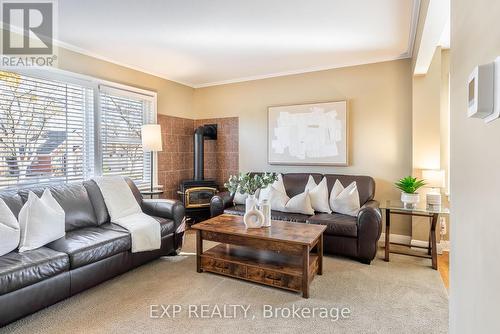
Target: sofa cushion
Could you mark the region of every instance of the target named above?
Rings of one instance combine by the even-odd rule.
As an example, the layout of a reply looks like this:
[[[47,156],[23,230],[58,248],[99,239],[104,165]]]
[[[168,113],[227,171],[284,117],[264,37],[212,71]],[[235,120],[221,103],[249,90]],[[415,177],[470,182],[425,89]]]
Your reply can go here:
[[[161,232],[161,236],[163,237],[173,233],[175,232],[175,225],[173,220],[161,217],[151,216],[160,223]]]
[[[57,240],[47,245],[50,248],[65,253],[69,255],[71,269],[77,268],[107,258],[111,256],[131,249],[131,236],[126,232],[116,230],[97,227],[89,227],[67,232],[65,237]]]
[[[175,232],[175,224],[173,220],[165,218],[160,217],[150,216],[153,218],[158,222],[160,223],[160,228],[161,236],[164,237]],[[102,225],[99,227],[106,229],[120,232],[124,233],[128,233],[127,229],[116,224],[111,223],[107,223],[107,224]]]
[[[69,269],[69,260],[68,255],[51,249],[46,247],[42,247],[37,249],[22,253],[12,252],[0,257],[0,295],[8,293],[36,283],[57,275]]]
[[[98,185],[94,180],[83,181],[83,184],[87,191],[89,195],[90,200],[95,211],[95,214],[97,218],[97,225],[106,224],[110,222],[110,215],[105,203],[104,198]],[[142,196],[139,190],[135,184],[131,179],[126,177],[125,180],[131,189],[133,194],[137,201],[140,206],[142,206]]]
[[[9,189],[7,190],[2,190],[2,192],[0,192],[0,199],[2,199],[12,212],[17,219],[20,211],[24,204],[24,203],[21,197],[17,192],[17,190],[13,189]]]
[[[175,224],[173,220],[160,217],[152,216],[150,216],[159,222],[160,226],[161,236],[164,237],[175,232]],[[124,233],[128,233],[128,231],[124,228],[116,224],[112,223],[108,223],[103,225],[99,227],[106,229],[117,231]]]
[[[287,195],[290,197],[296,196],[304,191],[309,179],[310,174],[314,180],[317,184],[321,181],[323,176],[317,173],[287,173],[283,175],[283,181]]]
[[[110,219],[108,211],[101,192],[97,184],[94,180],[83,181],[83,184],[87,191],[91,202],[94,209],[97,220],[97,225],[100,225],[104,224],[109,223]]]
[[[272,210],[271,213],[271,220],[277,220],[293,222],[300,222],[305,223],[310,216],[302,214],[296,213],[291,213],[283,212]],[[223,213],[243,216],[245,213],[245,205],[238,205],[227,208]]]
[[[351,216],[340,214],[334,213],[330,214],[322,213],[321,214],[317,214],[307,219],[307,223],[314,224],[324,225],[327,227],[324,233],[328,235],[342,236],[347,237],[357,237],[357,218]]]
[[[61,206],[65,212],[65,226],[66,231],[69,231],[84,227],[97,226],[97,220],[95,212],[86,189],[81,183],[76,183],[72,184],[60,184],[47,187],[28,188],[20,190],[19,193],[25,203],[27,201],[29,191],[34,192],[39,197],[42,195],[45,189],[49,189],[53,197]]]

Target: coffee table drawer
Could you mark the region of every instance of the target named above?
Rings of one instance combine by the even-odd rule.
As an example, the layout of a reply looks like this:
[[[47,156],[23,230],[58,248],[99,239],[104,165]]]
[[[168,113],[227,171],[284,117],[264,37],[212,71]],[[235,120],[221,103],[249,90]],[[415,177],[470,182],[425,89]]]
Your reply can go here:
[[[272,285],[279,287],[284,288],[300,291],[302,287],[302,281],[300,277],[263,269],[252,267],[247,267],[247,278],[250,280]]]
[[[228,262],[211,258],[207,258],[203,257],[202,260],[202,265],[203,269],[210,271],[212,271],[225,274],[230,274],[230,270],[231,264]]]
[[[276,273],[274,282],[273,283],[274,285],[279,287],[286,288],[299,291],[302,289],[302,280],[300,277],[296,276],[289,275],[281,273]]]
[[[260,282],[267,284],[274,284],[275,277],[275,273],[271,271],[253,267],[248,267],[247,270],[247,278],[250,280]]]
[[[202,257],[202,266],[204,270],[215,272],[223,274],[246,278],[247,274],[247,270],[246,266],[217,259],[206,257]]]

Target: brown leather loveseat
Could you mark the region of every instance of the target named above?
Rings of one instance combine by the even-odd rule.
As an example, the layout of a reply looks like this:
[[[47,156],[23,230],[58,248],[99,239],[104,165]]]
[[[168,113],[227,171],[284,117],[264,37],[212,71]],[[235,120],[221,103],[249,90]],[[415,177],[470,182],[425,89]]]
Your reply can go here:
[[[110,217],[100,190],[94,180],[81,183],[53,185],[49,187],[53,196],[66,212],[66,236],[40,248],[22,253],[16,251],[0,256],[0,327],[20,318],[57,302],[134,268],[149,261],[164,255],[176,254],[182,245],[184,212],[184,207],[180,202],[171,200],[144,200],[137,188],[131,180],[127,181],[144,213],[154,217],[161,224],[161,248],[155,251],[131,253],[131,240],[129,232],[120,226],[110,223]],[[45,188],[37,188],[0,191],[0,196],[16,216],[27,199],[29,189],[39,196]]]
[[[298,173],[283,174],[284,185],[288,196],[292,197],[303,192],[307,183],[310,174],[318,184],[325,175],[327,179],[329,194],[337,178],[345,186],[356,180],[360,199],[361,209],[356,217],[335,213],[328,214],[324,213],[318,213],[312,216],[301,214],[276,211],[271,212],[272,219],[304,223],[327,225],[327,228],[324,233],[324,253],[336,254],[355,258],[364,263],[368,264],[375,258],[377,250],[377,243],[380,237],[382,229],[381,215],[378,202],[374,200],[375,188],[375,180],[368,176],[342,175],[338,174]],[[233,195],[226,192],[213,197],[210,208],[212,217],[225,213],[230,214],[243,215],[245,211],[245,205],[233,205]]]

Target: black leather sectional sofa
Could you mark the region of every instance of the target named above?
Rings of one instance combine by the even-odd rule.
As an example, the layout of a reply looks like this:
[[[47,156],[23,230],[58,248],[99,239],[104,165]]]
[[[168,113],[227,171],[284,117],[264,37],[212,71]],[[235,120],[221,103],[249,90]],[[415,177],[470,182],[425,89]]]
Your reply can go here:
[[[21,253],[15,251],[0,257],[0,327],[29,314],[48,306],[161,256],[176,254],[182,245],[183,235],[184,206],[180,202],[171,200],[144,200],[137,188],[131,180],[127,181],[144,213],[154,217],[161,225],[162,242],[159,250],[131,254],[131,239],[128,231],[110,222],[109,215],[101,193],[96,183],[92,181],[74,184],[49,186],[53,196],[57,200],[66,212],[66,236],[38,249]],[[40,196],[45,188],[34,188],[0,192],[0,196],[16,216],[27,199],[29,189]]]
[[[329,194],[337,178],[344,186],[348,186],[351,182],[356,181],[360,199],[361,209],[356,217],[335,213],[317,213],[311,216],[297,213],[291,213],[276,211],[271,212],[272,219],[277,220],[326,225],[327,227],[324,233],[324,249],[325,253],[347,256],[355,258],[361,262],[368,264],[375,258],[377,250],[377,243],[380,237],[382,229],[381,213],[379,209],[379,203],[374,199],[375,189],[375,180],[368,176],[342,175],[338,174],[298,173],[283,174],[284,185],[288,196],[292,197],[303,192],[308,181],[309,175],[312,175],[317,184],[326,176]],[[243,215],[245,211],[245,205],[234,205],[232,195],[226,192],[213,197],[210,208],[212,217],[223,213],[239,215]]]

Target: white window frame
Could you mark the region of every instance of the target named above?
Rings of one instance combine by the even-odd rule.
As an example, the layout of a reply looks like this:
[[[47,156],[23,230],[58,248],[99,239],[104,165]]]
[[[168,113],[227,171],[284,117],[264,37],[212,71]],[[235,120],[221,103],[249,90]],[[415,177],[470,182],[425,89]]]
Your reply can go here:
[[[100,128],[101,111],[100,96],[100,91],[111,92],[114,94],[123,94],[124,90],[129,97],[135,95],[139,98],[149,100],[152,104],[152,122],[157,124],[157,92],[93,77],[91,76],[55,68],[42,68],[16,69],[0,67],[0,70],[11,72],[44,80],[50,80],[80,85],[93,90],[94,108],[94,176],[102,176],[102,148]],[[153,176],[153,183],[156,188],[161,187],[158,184],[158,155],[155,151],[154,155]]]

